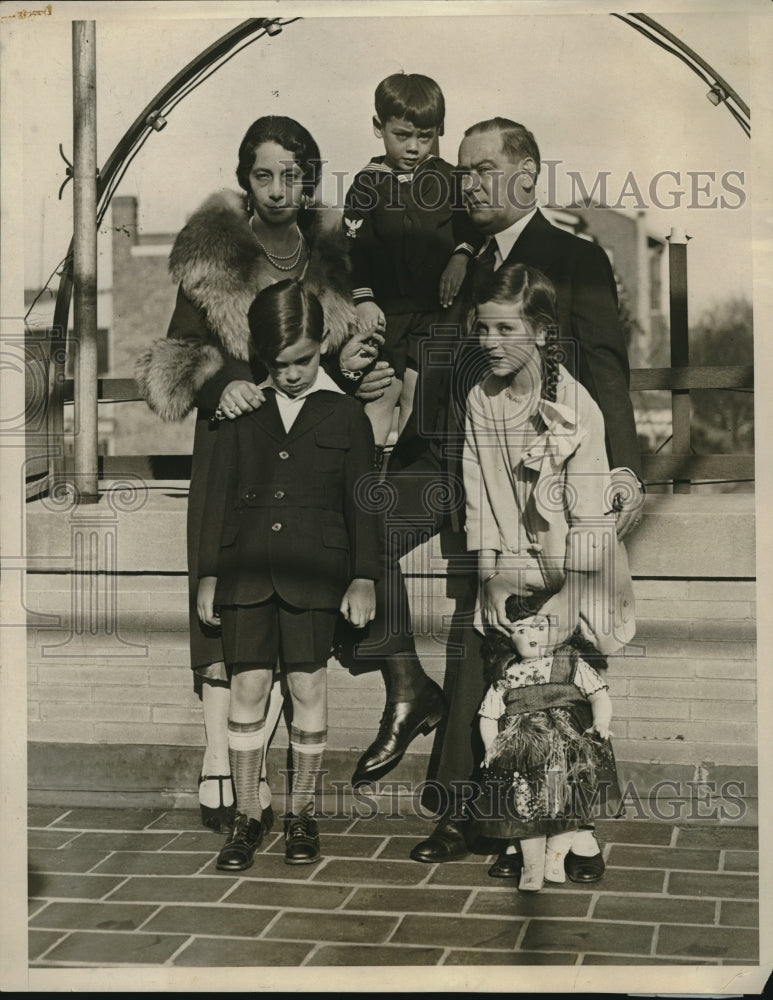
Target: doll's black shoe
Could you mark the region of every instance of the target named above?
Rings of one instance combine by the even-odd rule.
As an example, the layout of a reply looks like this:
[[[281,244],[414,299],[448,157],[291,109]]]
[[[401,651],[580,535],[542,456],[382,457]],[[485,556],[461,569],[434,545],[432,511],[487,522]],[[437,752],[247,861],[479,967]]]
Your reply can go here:
[[[605,863],[601,853],[590,857],[584,857],[569,851],[564,858],[564,867],[566,874],[571,881],[578,883],[591,883],[600,880],[605,870]]]
[[[397,702],[387,702],[376,738],[359,760],[352,779],[352,786],[376,780],[395,766],[401,760],[412,740],[420,733],[427,734],[440,724],[447,711],[446,699],[440,687],[433,681],[429,681],[420,695],[413,699]]]
[[[515,879],[520,877],[523,866],[523,857],[521,853],[509,854],[505,853],[499,855],[494,863],[488,870],[488,876],[495,878]]]
[[[316,820],[312,814],[311,807],[307,807],[300,815],[290,814],[285,819],[285,863],[292,865],[309,864],[321,859],[318,828]]]
[[[199,787],[206,781],[217,781],[219,785],[219,805],[215,807],[207,806],[200,802],[201,819],[204,826],[218,833],[224,832],[233,825],[236,813],[235,792],[232,777],[229,773],[228,775],[200,775],[198,783]],[[224,785],[227,781],[230,785],[232,792],[232,801],[230,805],[224,805]]]
[[[252,866],[254,854],[260,846],[264,837],[265,829],[262,819],[251,818],[242,813],[237,813],[233,827],[223,847],[219,853],[215,864],[218,870],[231,872],[246,870]]]

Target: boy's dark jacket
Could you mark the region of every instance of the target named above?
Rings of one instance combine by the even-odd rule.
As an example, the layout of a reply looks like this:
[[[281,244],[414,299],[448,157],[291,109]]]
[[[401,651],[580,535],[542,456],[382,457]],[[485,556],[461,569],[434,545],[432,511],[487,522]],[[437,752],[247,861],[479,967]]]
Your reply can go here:
[[[407,181],[385,164],[385,157],[377,156],[355,176],[345,200],[343,227],[351,252],[354,295],[356,303],[374,300],[386,314],[439,312],[439,280],[452,254],[461,245],[470,257],[482,246],[485,238],[476,231],[462,202],[458,173],[445,160],[430,156],[418,166]]]
[[[154,341],[138,360],[134,371],[142,396],[154,412],[167,422],[181,420],[196,406],[214,413],[225,385],[236,379],[255,380],[249,366],[249,331],[246,314],[256,294],[261,251],[249,227],[244,194],[226,190],[212,195],[192,216],[176,238],[170,259],[170,272],[179,285],[178,297],[167,338]],[[304,233],[311,256],[302,283],[319,297],[324,311],[330,354],[335,354],[357,324],[351,298],[351,280],[347,249],[340,231],[326,229],[318,212]]]
[[[376,482],[372,469],[373,435],[360,403],[344,394],[323,389],[308,396],[289,432],[284,430],[273,389],[268,388],[265,405],[235,421],[222,422],[210,469],[198,561],[198,575],[218,577],[215,604],[251,604],[269,599],[274,594],[296,608],[337,608],[352,578],[378,579],[381,574],[380,544],[382,537],[379,514],[368,500],[369,486]]]

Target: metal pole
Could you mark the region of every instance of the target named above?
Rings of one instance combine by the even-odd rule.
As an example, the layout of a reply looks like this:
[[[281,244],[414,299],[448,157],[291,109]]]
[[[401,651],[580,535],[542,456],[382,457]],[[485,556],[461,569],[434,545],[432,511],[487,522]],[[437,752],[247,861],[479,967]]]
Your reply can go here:
[[[72,24],[74,153],[73,174],[74,213],[74,327],[76,349],[74,408],[74,483],[81,502],[96,502],[98,498],[98,442],[97,287],[97,237],[96,214],[97,205],[96,94],[96,21],[76,21]]]
[[[687,243],[689,238],[684,231],[673,228],[668,238],[669,247],[670,350],[672,368],[686,368],[689,363],[687,286]],[[672,451],[674,455],[689,456],[691,447],[691,405],[689,389],[673,389],[672,394]],[[690,478],[679,479],[674,477],[674,493],[691,493]]]

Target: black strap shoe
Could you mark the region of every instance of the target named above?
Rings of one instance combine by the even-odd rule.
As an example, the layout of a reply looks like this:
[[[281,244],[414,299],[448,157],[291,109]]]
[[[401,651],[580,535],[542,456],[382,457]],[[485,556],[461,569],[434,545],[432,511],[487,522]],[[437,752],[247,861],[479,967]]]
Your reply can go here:
[[[427,839],[415,845],[410,853],[410,858],[415,861],[426,863],[446,862],[460,859],[470,854],[462,826],[449,819],[444,819],[439,822],[432,835]]]
[[[317,822],[309,807],[299,815],[289,814],[285,822],[285,862],[291,865],[310,864],[320,859],[320,848]]]
[[[264,837],[265,829],[262,820],[251,818],[242,813],[237,813],[233,828],[217,857],[216,868],[222,871],[241,871],[252,867],[254,854],[260,846]]]
[[[225,831],[233,825],[236,813],[235,792],[232,775],[205,775],[201,774],[198,782],[199,788],[206,781],[217,781],[219,785],[219,805],[215,807],[207,806],[200,802],[200,810],[202,822],[204,826],[218,833]],[[230,785],[232,794],[232,801],[230,805],[224,805],[224,786],[226,782]]]
[[[420,695],[413,699],[399,702],[387,702],[376,738],[360,759],[352,778],[353,786],[378,779],[395,766],[401,760],[412,740],[421,733],[426,735],[439,725],[447,712],[447,704],[441,688],[433,681],[429,681]]]

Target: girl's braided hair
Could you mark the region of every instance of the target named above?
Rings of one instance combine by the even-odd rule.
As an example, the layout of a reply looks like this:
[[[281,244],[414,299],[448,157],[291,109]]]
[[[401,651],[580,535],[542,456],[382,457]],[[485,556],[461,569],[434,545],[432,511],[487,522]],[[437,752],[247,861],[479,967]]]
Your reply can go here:
[[[519,661],[519,657],[508,637],[498,632],[491,632],[483,641],[481,651],[484,668],[484,677],[490,684],[504,679],[505,672],[511,663]],[[553,651],[553,657],[568,657],[570,666],[574,667],[580,657],[598,671],[608,669],[607,658],[582,634],[578,626],[570,637]],[[515,622],[537,615],[552,593],[547,591],[538,591],[525,595],[509,595],[505,605],[506,613],[510,621]]]
[[[564,352],[560,345],[555,290],[549,279],[538,269],[522,264],[505,264],[499,269],[476,278],[473,289],[473,300],[475,305],[487,302],[505,303],[520,300],[523,315],[535,333],[542,332],[545,336],[545,344],[540,347],[542,366],[542,398],[555,403],[559,376],[558,364],[564,359]]]

